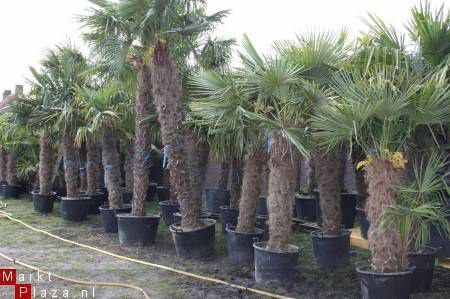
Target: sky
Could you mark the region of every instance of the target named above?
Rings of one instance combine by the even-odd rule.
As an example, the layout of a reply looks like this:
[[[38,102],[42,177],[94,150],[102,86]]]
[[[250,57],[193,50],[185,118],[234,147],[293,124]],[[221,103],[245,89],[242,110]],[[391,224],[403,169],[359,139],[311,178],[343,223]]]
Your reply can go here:
[[[366,28],[361,19],[371,12],[381,16],[386,23],[393,25],[401,31],[409,20],[411,8],[420,1],[408,0],[226,0],[209,0],[208,11],[213,12],[218,10],[231,9],[230,14],[216,32],[218,36],[233,38],[240,42],[244,33],[249,36],[258,50],[262,52],[269,51],[274,40],[294,38],[296,33],[300,33],[313,29],[324,29],[339,30],[346,27],[350,34],[355,36]],[[85,13],[90,4],[87,0],[0,0],[0,94],[5,89],[14,89],[15,84],[27,84],[27,79],[31,78],[28,66],[37,66],[48,48],[69,40],[77,44],[82,45],[80,25],[77,21],[76,16]],[[431,0],[432,5],[436,7],[444,3],[449,4],[450,0]]]

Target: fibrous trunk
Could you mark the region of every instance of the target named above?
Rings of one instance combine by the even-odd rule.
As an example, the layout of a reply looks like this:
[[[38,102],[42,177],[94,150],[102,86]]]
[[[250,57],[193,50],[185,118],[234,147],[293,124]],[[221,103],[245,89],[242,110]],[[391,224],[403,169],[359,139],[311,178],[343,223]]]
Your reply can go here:
[[[87,139],[86,146],[87,151],[86,155],[87,159],[86,167],[87,181],[87,195],[93,195],[97,192],[97,188],[100,187],[101,174],[100,173],[100,161],[99,148],[98,143],[91,139]]]
[[[17,184],[17,165],[15,153],[11,152],[9,152],[7,156],[7,181],[9,185],[13,185]]]
[[[229,163],[228,161],[224,161],[220,163],[219,174],[218,189],[222,190],[226,190],[228,189],[229,171],[230,170]]]
[[[177,79],[177,69],[174,61],[170,54],[168,44],[159,40],[154,51],[152,70],[152,86],[155,105],[158,113],[158,117],[161,127],[162,140],[165,146],[169,146],[169,157],[170,179],[171,187],[174,191],[175,195],[179,202],[182,216],[181,227],[184,230],[194,230],[202,226],[199,220],[200,212],[198,201],[199,199],[192,197],[191,192],[190,171],[185,153],[183,119],[184,121],[182,106],[180,101],[181,93],[181,88]]]
[[[187,133],[186,138],[187,142],[191,144],[191,151],[189,154],[189,164],[191,171],[191,178],[192,196],[201,207],[203,190],[204,190],[205,177],[208,163],[209,153],[209,143],[198,140],[198,136],[193,132],[191,131]]]
[[[238,159],[233,159],[231,164],[232,164],[231,174],[230,195],[230,207],[234,209],[238,209],[239,205],[239,200],[241,195],[242,177],[242,164],[240,160]]]
[[[138,77],[138,89],[136,98],[135,109],[136,116],[135,125],[135,140],[134,151],[133,174],[133,189],[132,214],[136,216],[143,216],[146,214],[145,209],[145,201],[149,184],[149,180],[150,152],[151,148],[150,137],[150,128],[149,123],[144,120],[151,113],[151,74],[149,66],[145,64],[142,64],[139,70]]]
[[[315,171],[315,162],[314,157],[311,156],[311,157],[305,160],[305,166],[306,186],[306,190],[304,190],[308,193],[312,193],[314,190],[316,186],[316,182],[315,180],[316,176]]]
[[[3,149],[1,149],[0,152],[0,182],[5,182],[7,181],[6,177],[7,171],[7,166],[6,168],[7,162],[7,152]]]
[[[78,167],[79,169],[78,163],[74,141],[74,136],[71,134],[66,132],[63,137],[63,148],[64,164],[65,180],[66,184],[67,198],[79,198],[78,181]]]
[[[40,195],[49,196],[52,190],[53,168],[53,151],[51,142],[47,133],[43,133],[40,138],[39,166],[39,190]]]
[[[239,204],[239,212],[238,223],[236,229],[236,231],[244,233],[253,233],[255,229],[256,211],[257,202],[260,192],[260,183],[263,172],[262,170],[264,163],[264,154],[260,151],[253,153],[251,152],[246,154],[244,158],[243,177],[241,196]]]
[[[134,166],[133,168],[134,158],[134,143],[133,141],[126,145],[126,153],[124,165],[125,177],[125,191],[128,192],[133,192],[133,186],[134,182],[133,173]]]
[[[340,178],[342,175],[342,171],[340,155],[332,152],[327,153],[315,153],[315,169],[320,195],[320,206],[322,214],[322,230],[325,235],[339,235],[341,230],[341,217],[342,217],[340,200],[341,196],[341,183]]]
[[[102,158],[105,174],[107,184],[108,196],[109,208],[114,209],[118,209],[123,207],[122,195],[121,178],[120,169],[119,154],[117,149],[115,136],[112,130],[108,128],[103,129],[102,144]]]
[[[79,167],[80,173],[80,191],[82,192],[86,192],[87,190],[87,176],[86,169],[87,171],[86,158],[86,144],[83,142],[78,152],[79,153],[80,169]]]
[[[395,226],[391,226],[384,228],[380,226],[379,221],[380,217],[387,207],[392,206],[396,204],[396,188],[400,182],[401,177],[401,173],[393,167],[390,161],[378,158],[375,158],[367,168],[367,179],[369,196],[366,205],[366,212],[368,220],[371,223],[368,234],[369,248],[371,252],[371,264],[373,269],[377,272],[398,272],[406,270],[407,266],[407,253],[402,248],[399,238],[398,232]]]
[[[268,249],[276,251],[284,251],[288,250],[288,240],[291,227],[292,215],[293,209],[292,209],[295,192],[296,181],[297,177],[297,171],[296,167],[297,163],[293,163],[291,157],[291,152],[288,141],[282,137],[279,133],[272,133],[272,145],[269,163],[270,170],[269,181],[268,208],[269,216],[269,240],[267,244]]]

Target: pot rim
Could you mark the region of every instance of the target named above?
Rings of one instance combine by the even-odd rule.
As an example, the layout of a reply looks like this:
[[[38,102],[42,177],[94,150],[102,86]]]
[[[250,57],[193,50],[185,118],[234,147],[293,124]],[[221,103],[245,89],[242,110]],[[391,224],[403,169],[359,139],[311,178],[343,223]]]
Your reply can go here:
[[[419,252],[409,252],[408,255],[415,256],[428,256],[437,255],[439,252],[439,248],[434,247],[430,246],[425,246],[424,249],[429,251]]]
[[[139,216],[133,215],[129,213],[121,213],[116,215],[116,217],[120,218],[137,219],[158,219],[158,221],[161,217],[158,215],[151,214],[149,215]]]
[[[179,202],[171,200],[167,200],[165,201],[161,201],[160,200],[159,205],[172,205],[176,206],[175,205],[179,207],[180,206]]]
[[[156,188],[159,189],[170,189],[170,187],[168,186],[161,185],[157,185]]]
[[[124,207],[117,209],[115,209],[109,208],[109,204],[104,204],[100,206],[99,209],[102,210],[114,211],[126,209],[132,208],[131,204],[124,204]]]
[[[257,242],[253,243],[253,247],[257,250],[259,250],[272,253],[283,254],[298,254],[302,251],[304,247],[300,247],[295,245],[289,244],[288,243],[288,248],[292,250],[284,251],[280,251],[270,250],[264,247],[269,242],[263,241],[261,242]]]
[[[255,226],[255,232],[253,233],[249,233],[239,232],[234,229],[236,228],[235,226],[227,225],[225,229],[226,229],[227,232],[230,232],[234,234],[243,235],[254,236],[263,235],[264,231],[263,229],[257,228]]]
[[[56,192],[55,191],[51,191],[50,194],[51,195],[42,195],[38,193],[41,191],[37,190],[35,190],[31,191],[31,194],[34,195],[45,196],[54,197],[56,196]]]
[[[203,219],[198,219],[205,224],[205,226],[201,228],[195,230],[183,231],[181,229],[175,229],[175,227],[179,227],[182,225],[179,223],[170,224],[169,229],[171,233],[182,234],[187,234],[200,231],[207,229],[216,224],[216,220],[214,219],[207,218]]]
[[[310,234],[311,238],[312,237],[323,239],[333,239],[345,237],[351,235],[352,231],[348,229],[341,229],[341,234],[339,235],[327,236],[329,235],[324,235],[322,231],[312,231]]]
[[[79,197],[71,197],[61,196],[60,198],[61,200],[70,201],[84,201],[87,199],[82,197],[81,196]]]
[[[227,210],[240,211],[238,209],[232,208],[229,206],[220,206],[219,209]]]
[[[408,269],[407,271],[395,272],[376,272],[367,270],[365,270],[371,266],[360,266],[355,268],[358,273],[373,276],[394,276],[411,275],[414,271],[417,268],[414,266],[408,267]]]

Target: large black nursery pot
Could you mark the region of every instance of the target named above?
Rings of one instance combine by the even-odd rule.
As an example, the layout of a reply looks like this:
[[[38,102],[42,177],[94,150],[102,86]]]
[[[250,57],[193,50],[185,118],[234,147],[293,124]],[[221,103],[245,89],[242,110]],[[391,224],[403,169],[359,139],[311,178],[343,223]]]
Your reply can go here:
[[[134,216],[130,214],[117,214],[118,231],[119,235],[119,240],[121,245],[130,246],[144,246],[149,245],[154,243],[156,238],[160,216],[151,215],[141,216]]]
[[[253,244],[254,249],[255,279],[258,284],[261,284],[272,281],[284,284],[290,284],[295,277],[297,272],[298,257],[302,249],[293,245],[289,245],[289,250],[284,252],[274,251],[268,250],[266,247],[267,242],[258,242]]]
[[[309,194],[300,194],[295,196],[295,205],[297,217],[307,221],[316,222],[318,219],[319,207],[318,198],[316,193],[311,193]]]
[[[350,238],[351,230],[342,230],[340,235],[332,236],[328,236],[319,231],[315,231],[311,232],[311,237],[316,261],[318,265],[322,268],[335,268],[346,267],[350,262]]]
[[[203,219],[204,227],[196,230],[190,231],[182,231],[179,224],[174,224],[169,227],[172,234],[173,239],[178,257],[183,258],[189,259],[194,258],[205,258],[210,256],[214,254],[215,240],[215,227],[216,221],[213,219]]]
[[[368,222],[367,216],[364,210],[360,208],[357,208],[358,217],[360,225],[360,231],[362,238],[366,239],[367,241],[368,236],[368,232],[370,225],[369,220]]]
[[[180,212],[177,212],[173,213],[173,217],[174,223],[172,224],[176,224],[181,223],[182,217],[182,216]],[[202,211],[200,214],[199,219],[205,219],[210,218],[212,214],[207,212]]]
[[[3,194],[6,199],[17,199],[20,197],[22,188],[20,185],[12,185],[6,184],[8,185],[3,185]]]
[[[354,227],[354,224],[356,216],[356,210],[358,195],[357,193],[346,192],[342,192],[341,195],[341,207],[342,219],[341,223],[345,229],[350,229]]]
[[[117,209],[112,209],[106,204],[99,208],[101,216],[103,228],[106,233],[117,233],[118,231],[117,214],[126,213],[130,213],[132,209],[131,205],[127,204],[124,205],[123,208]]]
[[[249,233],[237,232],[234,226],[226,226],[227,236],[228,259],[231,264],[242,266],[251,265],[254,261],[254,251],[253,244],[256,242],[261,242],[264,231],[261,229],[255,228],[255,231],[253,233]]]
[[[222,232],[224,235],[227,231],[226,230],[227,225],[236,226],[237,224],[239,214],[239,210],[238,209],[234,209],[227,206],[221,206],[220,209],[220,220],[222,228]]]
[[[411,253],[408,255],[409,265],[411,267],[416,267],[412,275],[412,287],[411,291],[414,293],[430,292],[431,288],[432,282],[435,263],[438,252],[438,250],[434,248],[430,247],[426,247],[423,251],[419,252]]]
[[[156,193],[158,197],[158,200],[159,202],[164,201],[169,201],[170,199],[170,187],[166,186],[157,186],[156,189]]]
[[[105,193],[103,193],[97,192],[97,193],[90,195],[87,197],[88,201],[88,214],[99,214],[100,212],[99,207],[103,205],[107,200]]]
[[[177,212],[179,212],[180,207],[178,202],[167,200],[169,201],[163,201],[159,202],[160,207],[161,211],[161,216],[165,224],[169,226],[170,225],[174,224],[175,222],[173,214]]]
[[[124,191],[123,193],[122,200],[123,198],[123,203],[126,204],[131,204],[133,196],[133,193],[131,192]]]
[[[5,196],[4,193],[4,188],[7,184],[7,182],[1,182],[0,189],[0,194],[1,196]]]
[[[62,218],[67,221],[83,221],[87,219],[88,211],[88,199],[84,197],[74,198],[61,197],[61,206],[60,206]]]
[[[259,197],[258,200],[257,204],[256,215],[260,216],[264,216],[268,215],[267,200],[267,198],[265,197]]]
[[[146,200],[149,201],[153,201],[156,193],[157,188],[157,184],[153,182],[151,182],[148,187]]]
[[[56,196],[56,192],[53,192],[49,195],[41,195],[40,196],[39,191],[32,191],[33,206],[35,211],[41,213],[50,213],[53,211],[53,207]]]
[[[361,294],[363,299],[409,299],[411,293],[412,275],[414,271],[413,266],[404,272],[384,273],[370,271],[367,267],[358,267],[356,270],[360,278]]]
[[[220,214],[220,207],[223,206],[229,206],[230,194],[231,193],[227,190],[215,189],[206,189],[206,207],[208,212],[215,214]]]
[[[450,258],[450,240],[449,236],[443,235],[440,230],[433,225],[431,225],[430,232],[430,242],[429,246],[435,248],[439,248],[438,256],[441,257]],[[447,221],[449,221],[450,223],[450,217],[447,217]]]

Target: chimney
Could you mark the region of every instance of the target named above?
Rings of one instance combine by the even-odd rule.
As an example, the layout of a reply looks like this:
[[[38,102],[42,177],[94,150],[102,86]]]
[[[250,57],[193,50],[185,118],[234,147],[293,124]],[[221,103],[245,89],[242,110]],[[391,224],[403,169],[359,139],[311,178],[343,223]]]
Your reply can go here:
[[[18,96],[22,96],[23,94],[23,85],[16,85],[15,88],[15,95]]]
[[[4,100],[7,96],[11,95],[11,90],[4,90],[3,94],[3,98]]]

